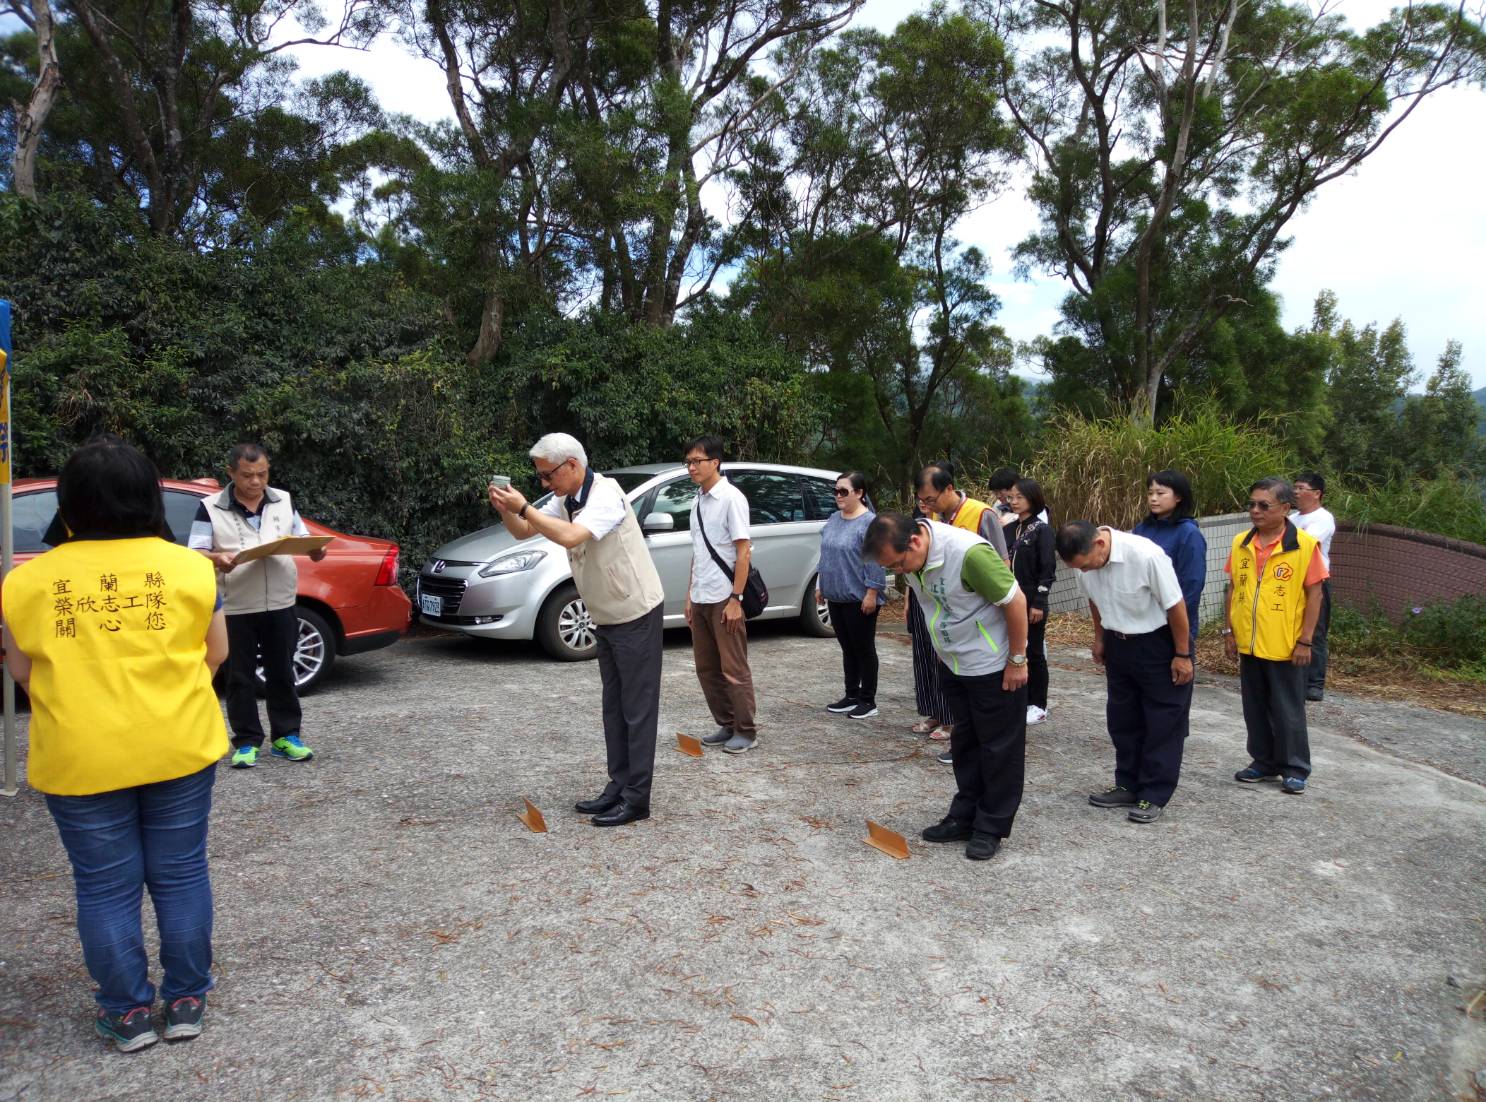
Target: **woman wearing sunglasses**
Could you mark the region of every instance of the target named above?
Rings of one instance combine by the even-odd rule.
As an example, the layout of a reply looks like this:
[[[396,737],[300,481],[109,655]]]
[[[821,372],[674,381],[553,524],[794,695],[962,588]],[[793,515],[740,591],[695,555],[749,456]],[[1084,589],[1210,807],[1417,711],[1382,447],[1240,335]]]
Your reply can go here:
[[[876,516],[870,507],[865,476],[856,470],[838,475],[834,491],[838,510],[829,517],[822,532],[818,592],[828,603],[832,626],[843,653],[845,692],[843,698],[828,706],[828,711],[863,720],[879,714],[875,702],[878,677],[878,660],[875,647],[877,616],[886,588],[886,575],[879,565],[862,561],[861,552],[866,530]]]

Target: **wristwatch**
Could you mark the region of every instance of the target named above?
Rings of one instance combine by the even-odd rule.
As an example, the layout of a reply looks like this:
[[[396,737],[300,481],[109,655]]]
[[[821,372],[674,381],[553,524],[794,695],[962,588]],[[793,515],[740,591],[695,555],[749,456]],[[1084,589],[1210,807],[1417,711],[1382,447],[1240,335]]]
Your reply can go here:
[[[739,593],[730,593],[730,599],[738,601],[741,604],[743,598],[743,594]]]
[[[1018,667],[1024,667],[1027,663],[1027,658],[1025,654],[1017,655],[1009,655],[1009,661],[1011,665]]]

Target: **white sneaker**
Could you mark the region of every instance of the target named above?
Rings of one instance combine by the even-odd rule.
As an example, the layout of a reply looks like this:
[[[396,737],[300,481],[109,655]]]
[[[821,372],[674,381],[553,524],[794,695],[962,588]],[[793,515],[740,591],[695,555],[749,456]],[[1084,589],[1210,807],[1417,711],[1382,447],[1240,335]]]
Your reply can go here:
[[[1028,705],[1026,712],[1026,724],[1030,726],[1044,722],[1047,716],[1047,711],[1039,706],[1033,705]]]

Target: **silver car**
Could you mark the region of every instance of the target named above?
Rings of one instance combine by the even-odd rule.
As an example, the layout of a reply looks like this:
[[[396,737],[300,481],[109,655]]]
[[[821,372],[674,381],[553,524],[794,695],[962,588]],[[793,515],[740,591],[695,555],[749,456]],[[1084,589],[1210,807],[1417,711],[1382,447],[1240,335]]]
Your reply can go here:
[[[537,641],[554,657],[570,661],[591,658],[597,653],[594,626],[573,582],[565,550],[540,535],[518,542],[503,525],[497,524],[446,543],[421,568],[415,596],[416,611],[423,623],[442,629],[493,638]],[[753,560],[769,589],[770,603],[760,619],[797,618],[806,632],[819,636],[832,636],[827,607],[815,600],[821,529],[836,507],[833,492],[837,474],[827,470],[740,461],[723,463],[724,472],[749,500]],[[690,520],[698,489],[680,464],[650,464],[606,472],[622,485],[637,515],[664,588],[664,622],[667,627],[683,626],[692,555]]]

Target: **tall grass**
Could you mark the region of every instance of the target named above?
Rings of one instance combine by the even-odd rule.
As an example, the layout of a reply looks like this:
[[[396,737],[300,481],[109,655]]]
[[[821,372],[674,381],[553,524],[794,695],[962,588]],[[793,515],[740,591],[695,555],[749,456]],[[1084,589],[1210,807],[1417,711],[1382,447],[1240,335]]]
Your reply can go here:
[[[1042,484],[1054,523],[1081,518],[1120,528],[1130,528],[1146,515],[1144,485],[1147,474],[1168,467],[1184,472],[1193,485],[1197,515],[1210,515],[1242,510],[1250,483],[1261,477],[1276,474],[1288,475],[1294,468],[1294,458],[1271,424],[1230,422],[1212,403],[1198,403],[1164,421],[1157,429],[1144,426],[1123,415],[1093,420],[1065,412],[1053,416],[1026,471]]]
[[[1387,484],[1360,486],[1348,484],[1343,477],[1329,479],[1325,501],[1328,508],[1338,517],[1364,524],[1382,523],[1436,533],[1480,544],[1486,544],[1486,499],[1480,484],[1459,477],[1448,476],[1430,480],[1395,481]]]

